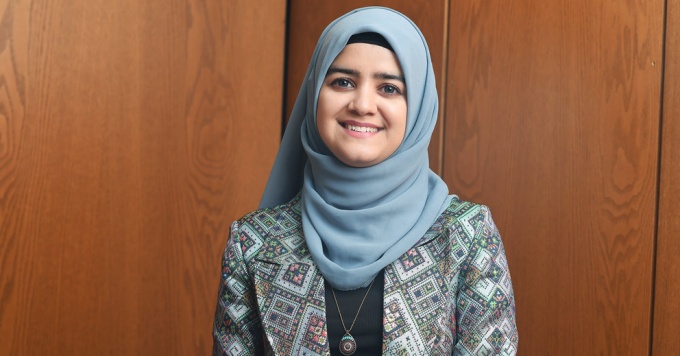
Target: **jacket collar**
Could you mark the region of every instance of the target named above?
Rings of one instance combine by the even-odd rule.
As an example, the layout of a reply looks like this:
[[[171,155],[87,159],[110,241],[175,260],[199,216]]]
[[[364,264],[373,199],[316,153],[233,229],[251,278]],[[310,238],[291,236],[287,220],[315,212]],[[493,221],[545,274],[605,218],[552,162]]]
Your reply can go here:
[[[294,221],[280,234],[266,238],[253,262],[253,275],[262,325],[268,342],[275,354],[330,355],[327,337],[324,288],[324,280],[315,265],[301,233],[301,226],[296,226]]]
[[[263,244],[253,262],[254,276],[258,304],[260,309],[260,317],[268,342],[275,349],[286,350],[287,353],[298,354],[317,354],[328,355],[330,351],[327,338],[326,304],[325,297],[324,279],[315,264],[304,240],[299,219],[284,219],[286,224],[270,231],[270,236],[264,239]],[[432,227],[408,253],[417,248],[430,242],[441,234],[442,222],[439,218]],[[399,288],[400,279],[391,277],[393,273],[385,273],[385,287]],[[299,200],[294,199],[292,209],[299,208]],[[390,269],[397,267],[394,262],[385,268]],[[384,310],[389,307],[386,300]]]

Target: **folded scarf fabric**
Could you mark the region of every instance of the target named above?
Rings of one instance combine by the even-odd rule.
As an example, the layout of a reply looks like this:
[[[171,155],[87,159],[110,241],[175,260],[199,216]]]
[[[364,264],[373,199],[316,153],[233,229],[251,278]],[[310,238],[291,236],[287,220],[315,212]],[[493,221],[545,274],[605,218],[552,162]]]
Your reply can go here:
[[[261,208],[283,204],[302,190],[302,219],[304,236],[313,258],[324,278],[336,289],[349,290],[367,286],[379,271],[400,257],[420,239],[450,202],[447,185],[429,168],[428,147],[438,114],[438,99],[429,50],[421,32],[410,19],[396,11],[381,7],[368,7],[351,11],[332,22],[323,32],[317,44],[296,101],[260,205]],[[335,158],[321,139],[316,126],[316,109],[319,92],[331,63],[343,49],[352,35],[366,32],[378,33],[385,38],[397,56],[405,78],[407,107],[406,135],[398,149],[386,160],[370,167],[358,168],[347,166]]]

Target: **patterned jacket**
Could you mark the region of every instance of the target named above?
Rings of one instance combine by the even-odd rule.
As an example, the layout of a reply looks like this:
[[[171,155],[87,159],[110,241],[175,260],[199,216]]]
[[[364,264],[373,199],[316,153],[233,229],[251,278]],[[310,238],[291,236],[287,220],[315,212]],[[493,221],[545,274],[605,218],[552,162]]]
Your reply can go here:
[[[503,245],[487,207],[455,199],[420,241],[397,260],[385,268],[383,314],[383,355],[512,355],[516,353],[518,341],[513,291]],[[213,331],[213,355],[329,355],[326,322],[324,280],[314,263],[302,235],[299,195],[286,205],[252,212],[231,225],[231,237],[224,252],[222,273]]]

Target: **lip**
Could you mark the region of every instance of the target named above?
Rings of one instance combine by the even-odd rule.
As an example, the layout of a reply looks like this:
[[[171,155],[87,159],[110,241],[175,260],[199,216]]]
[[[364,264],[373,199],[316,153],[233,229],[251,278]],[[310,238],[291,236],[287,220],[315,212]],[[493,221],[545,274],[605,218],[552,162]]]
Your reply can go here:
[[[339,122],[340,125],[349,136],[359,138],[366,138],[374,136],[384,129],[376,125],[364,122],[359,122],[351,120]],[[357,131],[356,128],[363,129],[367,131]],[[356,129],[350,129],[349,126],[351,126]]]

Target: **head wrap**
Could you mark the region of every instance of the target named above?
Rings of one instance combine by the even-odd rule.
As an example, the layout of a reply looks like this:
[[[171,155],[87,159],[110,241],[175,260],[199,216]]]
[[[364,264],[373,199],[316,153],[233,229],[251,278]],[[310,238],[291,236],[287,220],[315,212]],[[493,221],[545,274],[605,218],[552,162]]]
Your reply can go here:
[[[381,46],[393,52],[393,50],[389,44],[385,39],[385,38],[378,34],[373,32],[366,32],[353,35],[347,40],[347,45],[355,43],[363,43]]]
[[[302,189],[302,220],[304,236],[313,258],[324,278],[336,289],[349,290],[367,286],[379,271],[397,259],[418,242],[450,202],[447,185],[429,168],[427,148],[438,116],[438,100],[434,75],[428,47],[422,33],[412,21],[397,11],[380,7],[368,7],[351,11],[332,22],[323,32],[317,44],[295,104],[261,202],[259,207],[270,207],[288,202]],[[407,106],[406,134],[399,148],[384,161],[370,167],[358,168],[347,166],[334,157],[322,140],[316,127],[316,111],[319,92],[331,63],[343,49],[352,35],[374,31],[384,37],[397,56],[405,78]]]

